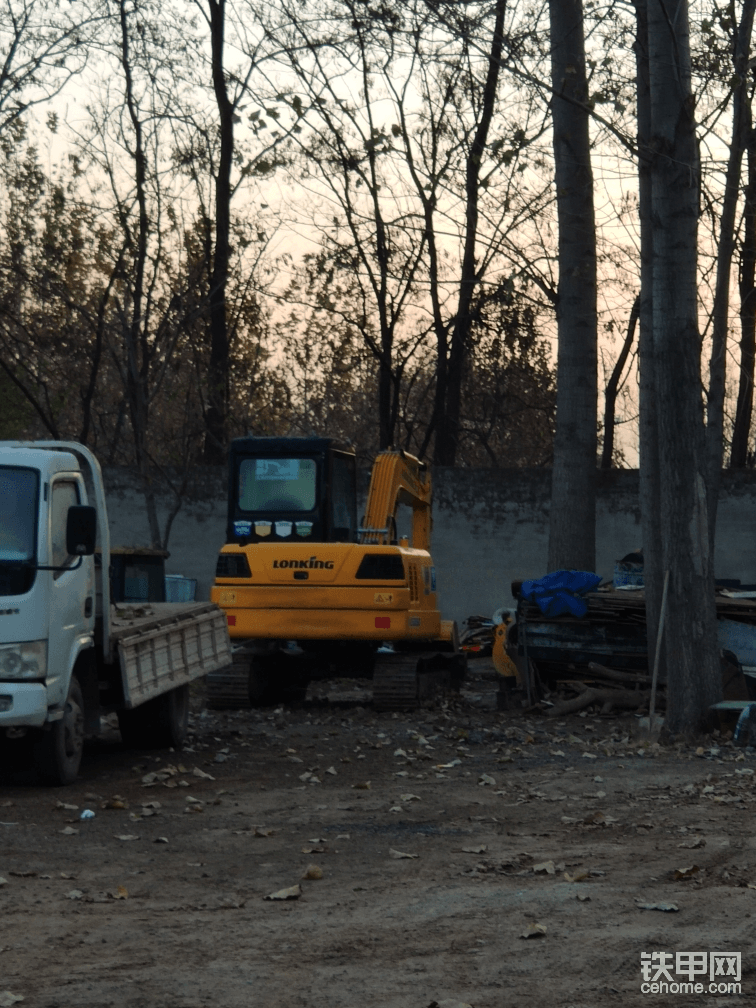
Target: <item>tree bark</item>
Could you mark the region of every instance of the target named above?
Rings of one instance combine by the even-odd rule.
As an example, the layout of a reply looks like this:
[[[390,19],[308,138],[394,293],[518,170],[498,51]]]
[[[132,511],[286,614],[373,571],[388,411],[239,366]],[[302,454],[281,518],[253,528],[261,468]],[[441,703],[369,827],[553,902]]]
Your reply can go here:
[[[665,730],[670,736],[687,736],[703,726],[710,706],[721,693],[711,555],[708,532],[706,487],[707,472],[700,373],[701,358],[697,314],[697,233],[699,190],[699,164],[691,80],[688,12],[685,0],[670,5],[669,0],[648,0],[649,75],[651,99],[651,143],[654,153],[651,168],[653,248],[653,331],[655,348],[662,548],[662,568],[669,571],[669,593],[665,627],[668,702]]]
[[[754,364],[756,353],[756,130],[750,127],[747,151],[748,175],[744,202],[743,227],[744,231],[740,257],[739,293],[740,299],[740,349],[738,397],[731,449],[730,466],[734,468],[743,468],[749,464],[749,445],[753,406]]]
[[[731,264],[735,249],[735,219],[740,189],[742,157],[751,131],[750,86],[748,66],[756,0],[743,0],[740,22],[736,33],[734,50],[733,125],[721,211],[712,320],[712,345],[710,361],[707,413],[707,446],[708,468],[707,499],[710,545],[712,552],[714,547],[717,508],[723,460],[724,411]]]
[[[548,569],[574,568],[592,571],[595,566],[595,518],[597,386],[596,245],[582,5],[581,0],[550,0],[553,138],[559,241],[557,403],[552,482]]]
[[[220,148],[218,167],[215,183],[215,238],[209,297],[210,350],[207,382],[206,432],[203,455],[206,464],[218,464],[224,461],[228,434],[227,430],[229,393],[230,351],[226,300],[230,255],[230,214],[232,190],[231,176],[234,151],[234,106],[228,94],[224,66],[225,0],[207,0],[209,11],[213,89],[217,107]]]
[[[651,179],[651,104],[648,50],[648,0],[635,0],[637,28],[635,47],[637,78],[637,144],[638,148],[641,291],[639,309],[639,445],[640,453],[639,490],[644,558],[644,577],[648,650],[648,667],[653,669],[663,585],[661,521],[661,499],[658,442],[658,423],[656,389],[656,355],[653,331],[653,245]],[[661,656],[660,677],[666,679],[666,666],[663,651]]]
[[[604,434],[600,468],[609,470],[612,466],[614,447],[614,434],[616,403],[620,380],[634,341],[639,314],[640,300],[639,295],[634,301],[631,310],[626,337],[619,355],[614,367],[605,391],[605,404],[603,429]]]

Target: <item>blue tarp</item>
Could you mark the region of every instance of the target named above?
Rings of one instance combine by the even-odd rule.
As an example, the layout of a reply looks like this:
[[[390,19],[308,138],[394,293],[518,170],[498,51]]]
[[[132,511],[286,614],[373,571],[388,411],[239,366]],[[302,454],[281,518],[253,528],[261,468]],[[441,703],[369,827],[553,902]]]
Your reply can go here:
[[[551,617],[567,614],[579,617],[586,615],[588,607],[586,600],[580,596],[595,589],[602,579],[595,573],[573,570],[560,570],[548,574],[540,579],[525,581],[521,587],[522,597],[528,601],[535,602],[544,615]]]

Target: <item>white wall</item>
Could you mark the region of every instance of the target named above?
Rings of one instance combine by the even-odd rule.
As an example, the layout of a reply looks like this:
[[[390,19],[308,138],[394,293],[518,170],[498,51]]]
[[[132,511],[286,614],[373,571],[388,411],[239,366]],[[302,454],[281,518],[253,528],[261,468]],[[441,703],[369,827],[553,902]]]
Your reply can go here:
[[[496,608],[511,603],[511,580],[542,576],[546,572],[550,470],[444,469],[435,470],[433,551],[443,616],[461,621],[471,614],[491,615]],[[225,503],[222,474],[210,472],[202,486],[194,486],[194,498],[176,518],[168,547],[172,555],[166,562],[166,572],[198,579],[198,599],[207,599],[213,579],[217,554],[225,538]],[[719,513],[716,571],[718,577],[738,578],[745,583],[756,583],[756,472],[726,473]],[[637,472],[630,469],[600,472],[597,524],[597,573],[611,579],[615,561],[642,544],[637,503]],[[112,470],[106,473],[112,543],[119,546],[146,546],[150,541],[142,498],[127,474]]]

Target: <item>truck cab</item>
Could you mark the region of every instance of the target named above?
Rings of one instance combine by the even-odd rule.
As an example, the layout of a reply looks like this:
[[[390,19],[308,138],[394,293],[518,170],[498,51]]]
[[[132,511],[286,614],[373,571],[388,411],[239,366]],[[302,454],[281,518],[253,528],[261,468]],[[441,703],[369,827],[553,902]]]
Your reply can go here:
[[[66,452],[0,445],[0,498],[3,502],[3,515],[0,521],[0,725],[39,727],[62,718],[72,672],[83,653],[94,647],[95,597],[94,542],[74,545],[68,540],[72,522],[89,512],[90,538],[95,531],[85,482],[75,455]],[[81,546],[81,552],[76,556],[70,551]]]

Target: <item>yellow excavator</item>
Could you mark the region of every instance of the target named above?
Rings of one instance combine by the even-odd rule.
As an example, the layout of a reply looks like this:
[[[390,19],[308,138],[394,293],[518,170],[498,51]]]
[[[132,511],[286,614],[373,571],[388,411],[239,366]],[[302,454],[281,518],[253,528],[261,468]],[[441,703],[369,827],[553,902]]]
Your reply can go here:
[[[373,465],[363,523],[357,524],[357,470],[355,454],[327,438],[276,438],[248,437],[233,440],[230,453],[227,540],[220,553],[211,597],[226,613],[235,656],[234,666],[208,677],[208,703],[214,707],[261,705],[302,698],[310,680],[335,674],[373,676],[373,705],[380,710],[411,710],[440,687],[458,688],[465,672],[465,654],[460,651],[455,623],[442,620],[437,606],[435,568],[429,551],[431,528],[431,479],[428,467],[402,450],[381,451]],[[397,521],[401,504],[411,508],[411,529],[399,536]]]

